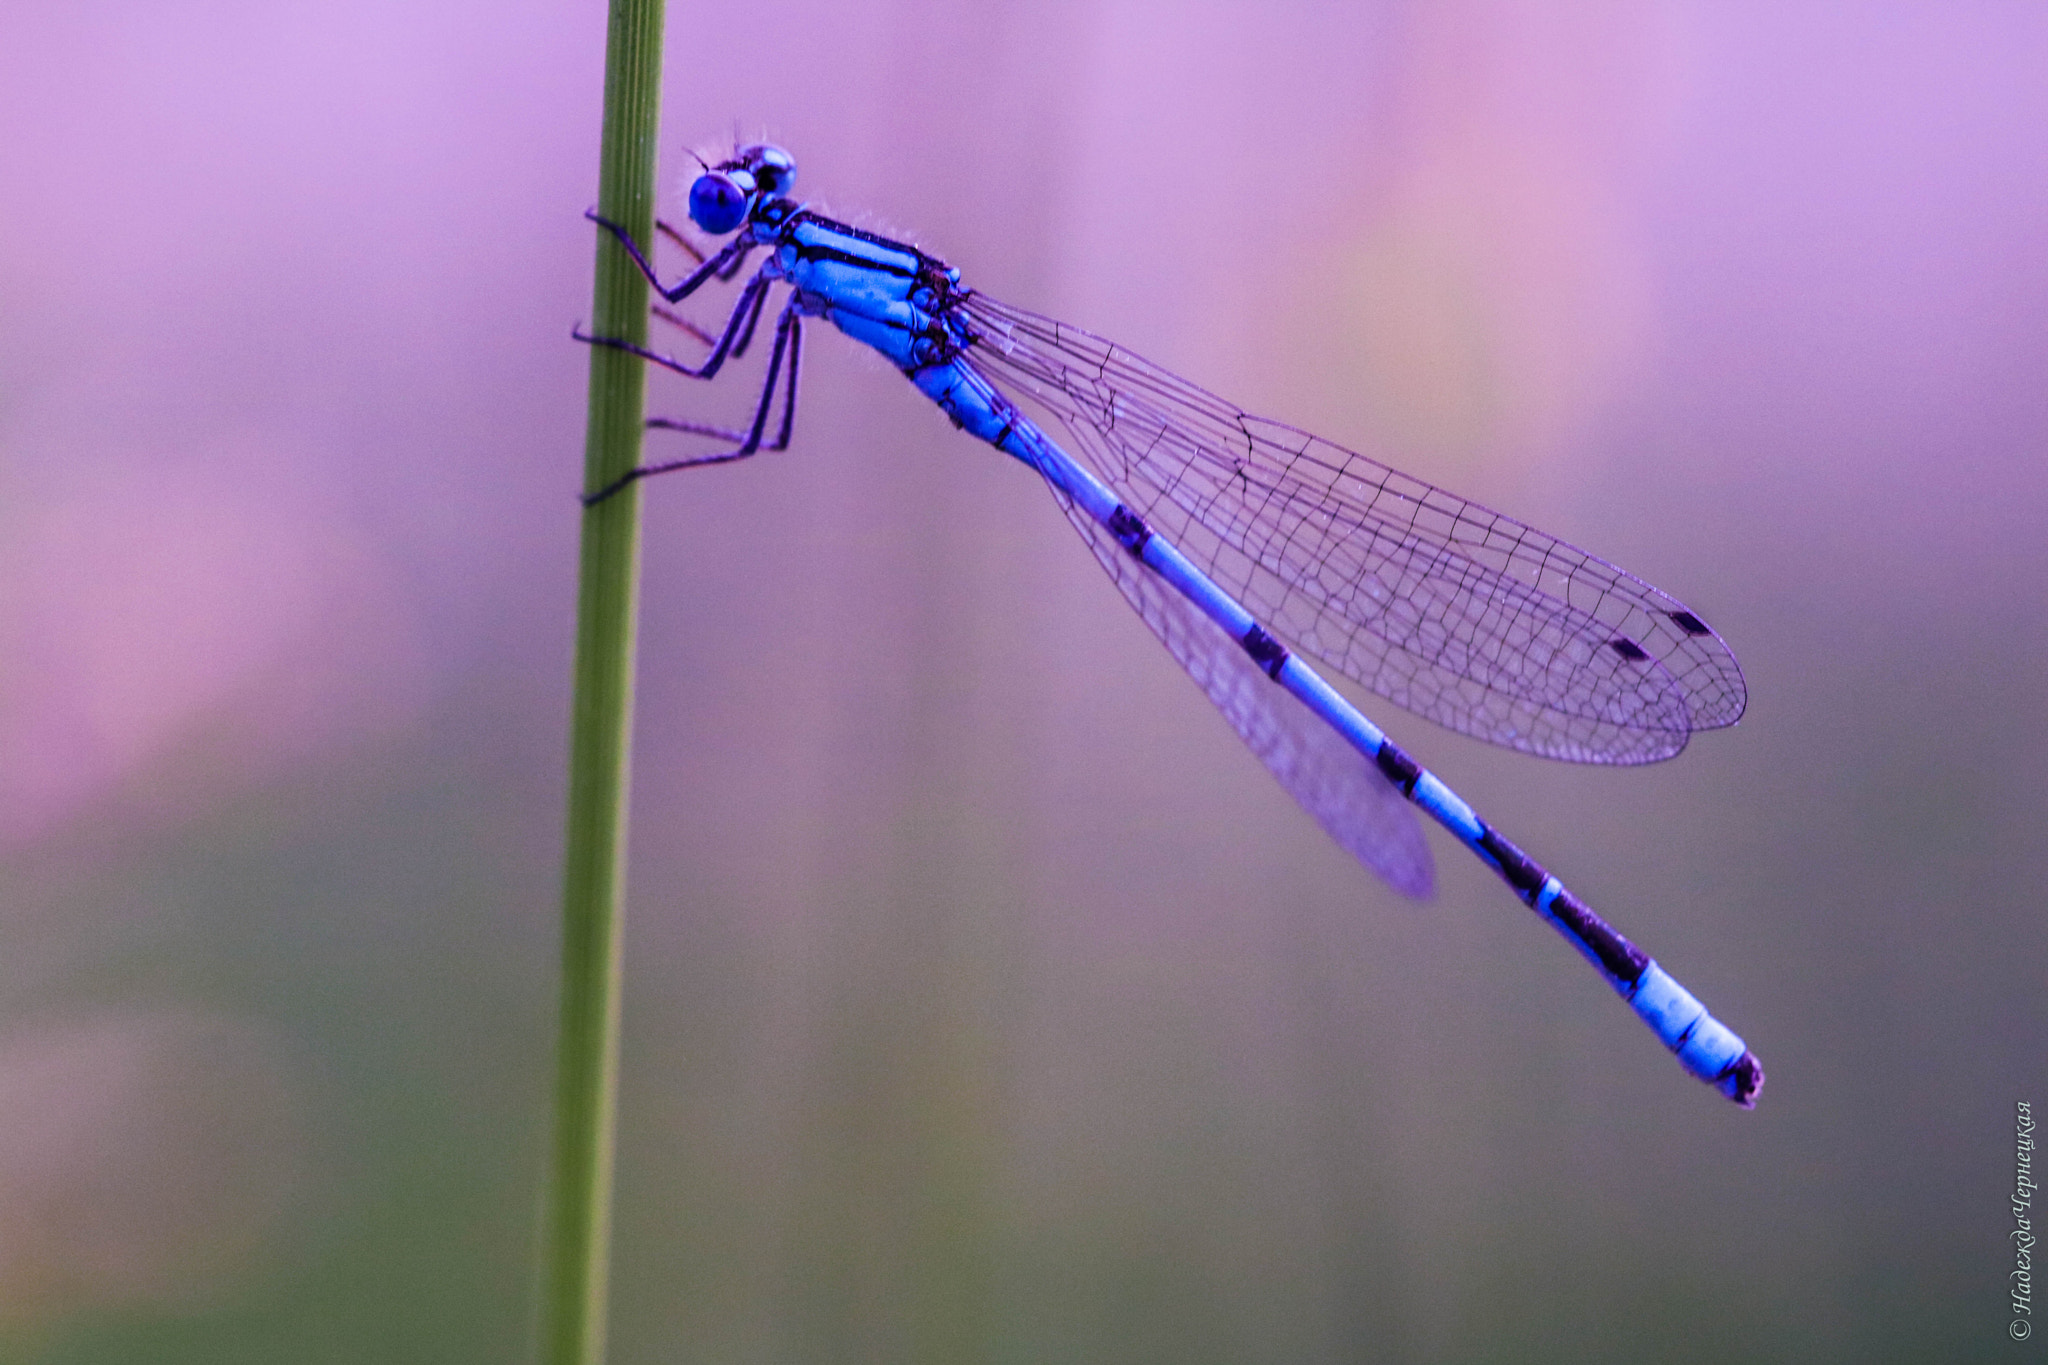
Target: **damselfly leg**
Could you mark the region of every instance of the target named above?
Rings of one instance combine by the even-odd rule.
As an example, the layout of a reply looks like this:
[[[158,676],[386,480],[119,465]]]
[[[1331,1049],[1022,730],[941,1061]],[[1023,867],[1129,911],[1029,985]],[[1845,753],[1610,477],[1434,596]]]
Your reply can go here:
[[[664,220],[656,219],[656,231],[690,255],[696,264],[703,265],[708,259],[703,250],[694,244],[687,236]],[[752,247],[752,243],[739,243],[740,249],[727,264],[717,269],[717,279],[729,280],[738,273]]]
[[[656,291],[670,304],[689,296],[711,278],[731,279],[755,244],[744,237],[736,239],[707,260],[703,260],[696,270],[673,286],[663,286],[653,266],[626,228],[588,209],[584,216],[612,233]],[[701,258],[701,254],[692,246],[691,253]]]
[[[647,419],[647,427],[738,441],[734,449],[639,466],[606,487],[583,497],[586,507],[602,502],[630,483],[649,476],[692,467],[733,462],[765,449],[786,450],[792,433],[801,357],[801,318],[793,297],[779,313],[771,356],[751,426],[745,435],[725,428],[661,417]],[[755,332],[772,283],[764,267],[743,288],[709,357],[697,367],[625,339],[600,337],[575,329],[571,335],[583,342],[621,350],[691,378],[712,379],[727,359],[743,356]],[[707,260],[673,228],[665,232],[703,262],[693,274],[671,289],[663,287],[651,263],[624,229],[592,212],[585,216],[612,232],[656,291],[671,302],[681,300],[711,278],[727,278],[745,257],[746,243],[736,242]],[[763,442],[785,361],[788,367],[782,418],[774,440]],[[707,334],[693,323],[657,305],[655,314],[703,340]]]

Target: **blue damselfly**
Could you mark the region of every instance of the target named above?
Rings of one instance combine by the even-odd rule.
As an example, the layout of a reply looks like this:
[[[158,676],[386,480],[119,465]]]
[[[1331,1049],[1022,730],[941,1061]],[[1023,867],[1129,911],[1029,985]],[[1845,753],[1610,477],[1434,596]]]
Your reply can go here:
[[[671,232],[700,262],[680,283],[665,286],[639,243],[594,212],[669,304],[739,272],[756,249],[765,254],[715,337],[657,308],[711,348],[697,366],[625,341],[578,335],[706,380],[750,345],[774,284],[788,285],[752,426],[743,432],[666,418],[648,424],[732,442],[729,449],[648,464],[585,497],[595,504],[636,478],[787,447],[793,427],[803,319],[818,316],[884,355],[961,427],[1038,471],[1122,594],[1280,782],[1344,848],[1403,893],[1427,894],[1432,866],[1411,803],[1457,837],[1586,958],[1693,1074],[1748,1108],[1765,1080],[1755,1055],[1676,981],[1404,752],[1302,659],[1303,652],[1382,697],[1457,731],[1546,758],[1631,765],[1675,756],[1694,731],[1734,724],[1747,702],[1741,672],[1723,641],[1683,604],[1615,566],[1519,522],[1285,424],[1256,417],[1102,338],[963,287],[958,271],[916,248],[834,221],[789,197],[796,164],[782,148],[758,144],[707,170],[691,186],[689,216],[707,234],[734,239],[708,258]],[[1050,413],[1073,441],[1072,455],[1016,407],[998,379]],[[783,413],[768,437],[779,388]]]

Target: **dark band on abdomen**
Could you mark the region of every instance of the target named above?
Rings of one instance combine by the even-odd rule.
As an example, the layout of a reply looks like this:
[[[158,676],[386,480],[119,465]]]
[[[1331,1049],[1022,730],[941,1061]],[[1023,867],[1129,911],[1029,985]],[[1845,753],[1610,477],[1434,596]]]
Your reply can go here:
[[[1150,530],[1143,519],[1120,504],[1112,511],[1106,527],[1118,541],[1134,556],[1140,556],[1151,535]]]
[[[1281,670],[1289,657],[1289,651],[1261,627],[1255,623],[1246,632],[1239,642],[1251,658],[1272,678],[1277,681]]]
[[[1383,740],[1375,753],[1375,763],[1381,773],[1399,790],[1406,796],[1413,798],[1416,784],[1422,773],[1420,765],[1390,740]]]

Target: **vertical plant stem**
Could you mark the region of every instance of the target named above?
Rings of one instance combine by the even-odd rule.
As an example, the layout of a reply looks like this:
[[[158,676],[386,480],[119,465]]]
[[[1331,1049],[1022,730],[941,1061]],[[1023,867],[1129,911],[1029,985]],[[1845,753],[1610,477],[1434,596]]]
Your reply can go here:
[[[621,920],[639,561],[639,495],[634,484],[583,513],[563,899],[563,951],[553,1153],[545,1248],[542,1355],[545,1365],[600,1365],[604,1355],[620,1013]],[[626,226],[640,243],[652,241],[655,140],[658,128],[663,0],[611,0],[598,201],[601,214]],[[640,462],[644,377],[643,362],[615,348],[591,348],[584,489],[603,488]],[[608,233],[593,232],[598,241],[592,325],[596,334],[645,342],[648,298],[645,280]]]

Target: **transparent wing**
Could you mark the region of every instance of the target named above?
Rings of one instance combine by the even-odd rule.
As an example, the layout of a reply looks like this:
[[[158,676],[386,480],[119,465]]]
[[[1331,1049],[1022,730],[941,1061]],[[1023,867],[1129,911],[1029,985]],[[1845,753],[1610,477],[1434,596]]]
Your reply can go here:
[[[1425,899],[1433,890],[1433,859],[1412,806],[1378,769],[1293,696],[1274,684],[1229,636],[1153,572],[1132,558],[1104,528],[1054,489],[1066,513],[1125,598],[1278,781],[1342,848],[1404,895]]]
[[[1519,750],[1570,761],[1635,764],[1671,757],[1694,731],[1733,724],[1747,704],[1742,674],[1727,646],[1683,604],[1615,566],[1533,528],[1290,426],[1256,417],[1093,334],[972,293],[963,301],[977,363],[1011,381],[1058,419],[1098,477],[1277,634],[1380,696],[1456,731]]]

